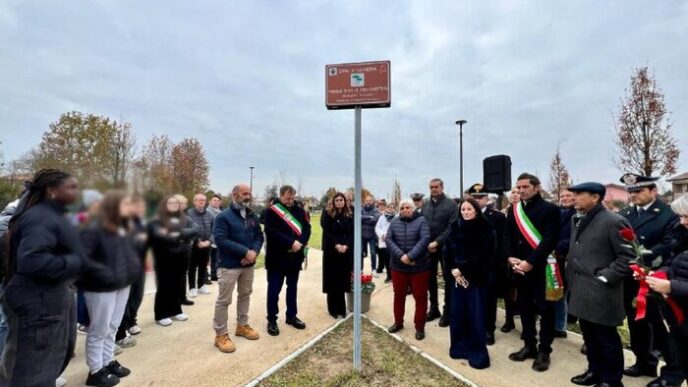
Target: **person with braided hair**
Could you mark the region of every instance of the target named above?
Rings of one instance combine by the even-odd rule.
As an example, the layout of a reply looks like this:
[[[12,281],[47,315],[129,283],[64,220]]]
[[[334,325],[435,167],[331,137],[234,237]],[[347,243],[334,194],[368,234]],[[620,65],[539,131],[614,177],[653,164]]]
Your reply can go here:
[[[77,179],[61,170],[45,169],[36,173],[27,194],[23,197],[9,226],[9,242],[4,281],[5,291],[2,301],[8,320],[9,330],[0,366],[0,386],[21,386],[26,387],[54,385],[57,378],[66,367],[73,353],[76,339],[76,321],[74,283],[81,271],[85,259],[77,232],[65,216],[65,207],[78,199],[79,191]]]

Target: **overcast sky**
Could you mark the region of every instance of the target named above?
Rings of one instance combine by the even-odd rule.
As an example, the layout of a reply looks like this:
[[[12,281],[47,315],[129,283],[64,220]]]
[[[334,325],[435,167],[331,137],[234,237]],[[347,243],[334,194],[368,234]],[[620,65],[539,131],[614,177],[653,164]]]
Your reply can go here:
[[[688,171],[688,2],[684,1],[390,1],[143,1],[0,1],[0,139],[6,159],[12,160],[39,143],[42,134],[62,113],[73,110],[124,119],[133,125],[140,147],[154,134],[166,133],[174,140],[195,136],[204,144],[211,167],[211,188],[225,192],[235,183],[249,180],[249,166],[255,166],[255,187],[260,194],[282,171],[294,186],[300,180],[306,194],[320,195],[329,185],[344,189],[353,184],[353,111],[326,111],[324,104],[324,68],[326,64],[375,60],[391,60],[392,106],[388,109],[363,110],[363,184],[381,197],[390,194],[394,177],[400,180],[403,192],[426,191],[430,177],[443,177],[450,195],[459,193],[458,119],[469,120],[464,129],[465,187],[482,179],[482,158],[503,153],[512,157],[514,177],[522,171],[538,172],[545,180],[557,143],[575,181],[615,182],[621,173],[611,164],[613,120],[634,66],[651,66],[663,91],[682,152],[678,173]]]

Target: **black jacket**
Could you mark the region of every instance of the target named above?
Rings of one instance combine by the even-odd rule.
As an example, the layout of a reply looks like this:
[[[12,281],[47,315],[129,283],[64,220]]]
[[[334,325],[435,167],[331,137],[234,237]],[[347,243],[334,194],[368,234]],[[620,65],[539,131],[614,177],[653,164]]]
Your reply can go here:
[[[572,217],[576,214],[576,210],[574,208],[570,208],[560,207],[560,218],[559,239],[555,251],[555,255],[557,259],[564,260],[568,253],[571,235],[571,227],[572,223],[571,221]]]
[[[83,250],[76,230],[65,217],[65,208],[49,201],[45,201],[35,205],[22,214],[15,232],[11,236],[11,256],[16,257],[16,270],[9,284],[35,285],[48,288],[69,286],[73,284],[79,274],[84,262]]]
[[[321,224],[323,232],[322,240],[323,258],[322,288],[324,293],[350,291],[351,275],[353,263],[354,226],[353,217],[347,217],[341,214],[337,214],[333,217],[326,212],[321,215]],[[336,244],[348,246],[346,253],[340,253],[334,248]]]
[[[448,259],[452,264],[451,269],[458,268],[470,285],[477,286],[483,286],[487,284],[488,279],[488,275],[495,250],[495,231],[492,225],[486,218],[481,216],[475,219],[468,221],[460,219],[451,224],[448,236],[445,242],[445,253]]]
[[[660,200],[656,200],[642,215],[639,215],[636,206],[632,206],[621,211],[620,214],[628,219],[636,233],[638,242],[652,251],[652,254],[645,255],[643,258],[647,266],[650,266],[655,259],[660,256],[664,259],[670,259],[672,252],[672,242],[674,235],[673,229],[678,221],[678,216],[672,212],[670,206]]]
[[[489,207],[487,207],[484,212],[485,217],[489,222],[493,229],[495,234],[494,243],[494,252],[491,259],[491,270],[496,271],[506,270],[506,255],[504,247],[504,234],[506,226],[506,216],[501,212]]]
[[[511,209],[507,216],[504,244],[507,257],[515,257],[526,261],[532,265],[534,269],[522,276],[515,276],[514,278],[534,281],[538,283],[545,281],[544,271],[546,266],[547,258],[554,250],[558,241],[560,220],[559,207],[542,199],[541,194],[537,194],[528,202],[524,210],[536,229],[540,232],[542,239],[541,243],[534,250],[530,245],[520,231],[513,213],[515,206],[510,206]]]
[[[188,254],[191,248],[191,244],[198,234],[197,230],[188,216],[182,215],[181,217],[175,218],[167,228],[163,225],[159,219],[155,219],[149,223],[149,234],[150,244],[157,259],[165,259],[167,254],[178,255]],[[166,229],[167,234],[162,232],[162,229]]]
[[[119,233],[107,230],[98,224],[93,224],[81,232],[81,239],[87,260],[82,278],[78,281],[78,286],[85,291],[98,292],[108,292],[122,289],[132,284],[140,275],[143,268],[131,238],[123,229]]]
[[[458,207],[456,203],[442,194],[435,202],[431,197],[423,204],[421,213],[425,218],[427,220],[430,231],[430,242],[436,241],[440,245],[439,247],[441,248],[448,234],[450,225],[458,219]]]
[[[311,226],[304,209],[296,205],[287,209],[302,226],[302,231],[300,236],[271,208],[266,208],[265,219],[266,250],[265,263],[266,270],[295,271],[300,270],[305,256],[303,248],[295,253],[289,252],[295,240],[298,240],[305,247],[308,243],[311,233]],[[275,204],[281,204],[279,200],[275,200]]]

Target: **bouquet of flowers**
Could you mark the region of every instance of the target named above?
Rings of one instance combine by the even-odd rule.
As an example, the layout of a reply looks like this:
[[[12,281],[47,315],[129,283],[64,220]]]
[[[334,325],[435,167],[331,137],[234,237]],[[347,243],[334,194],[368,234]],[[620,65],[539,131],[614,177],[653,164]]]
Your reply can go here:
[[[652,251],[646,248],[641,244],[637,242],[636,234],[632,228],[626,227],[619,230],[620,236],[629,244],[622,244],[623,247],[631,248],[634,252],[636,258],[630,262],[630,267],[634,274],[634,278],[640,282],[640,286],[638,294],[633,303],[637,310],[635,321],[640,320],[644,318],[646,314],[647,302],[647,297],[652,295],[648,284],[645,278],[652,277],[663,279],[667,279],[667,273],[662,271],[655,271],[661,264],[662,260],[661,256],[652,261],[651,266],[647,266],[643,257],[652,253]],[[672,310],[678,322],[680,323],[685,319],[681,310],[672,298],[666,296],[665,300]]]
[[[373,276],[371,275],[367,275],[362,273],[360,278],[361,282],[361,293],[364,294],[372,294],[375,289],[376,285],[373,281]],[[351,288],[353,291],[354,280],[354,276],[352,272],[351,279]]]

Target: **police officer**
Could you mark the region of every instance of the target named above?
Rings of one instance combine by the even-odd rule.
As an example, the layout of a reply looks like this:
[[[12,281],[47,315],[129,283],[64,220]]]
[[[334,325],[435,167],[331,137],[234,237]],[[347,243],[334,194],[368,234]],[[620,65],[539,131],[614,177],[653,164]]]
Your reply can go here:
[[[513,314],[513,302],[509,298],[504,296],[508,285],[506,255],[504,254],[503,243],[504,232],[506,221],[506,217],[503,213],[488,206],[488,193],[482,184],[477,183],[468,188],[468,194],[477,201],[480,206],[481,210],[495,230],[496,236],[496,242],[494,247],[491,261],[489,267],[488,280],[486,290],[487,297],[486,314],[486,321],[487,345],[493,345],[495,342],[494,332],[496,328],[496,321],[497,299],[501,297],[505,298],[505,307]]]
[[[631,377],[646,376],[657,376],[658,359],[653,350],[659,350],[667,364],[661,368],[660,377],[649,383],[648,387],[663,386],[680,386],[684,379],[677,357],[675,348],[662,321],[658,303],[648,298],[646,318],[635,321],[636,310],[633,304],[639,289],[639,283],[630,276],[625,280],[624,293],[624,304],[628,321],[632,349],[637,359],[634,365],[624,370],[624,374]],[[628,173],[619,178],[625,185],[633,205],[621,211],[621,215],[628,219],[636,233],[639,243],[653,252],[643,257],[645,265],[651,267],[656,260],[667,258],[671,255],[673,230],[679,218],[673,213],[668,205],[657,199],[657,178]]]

